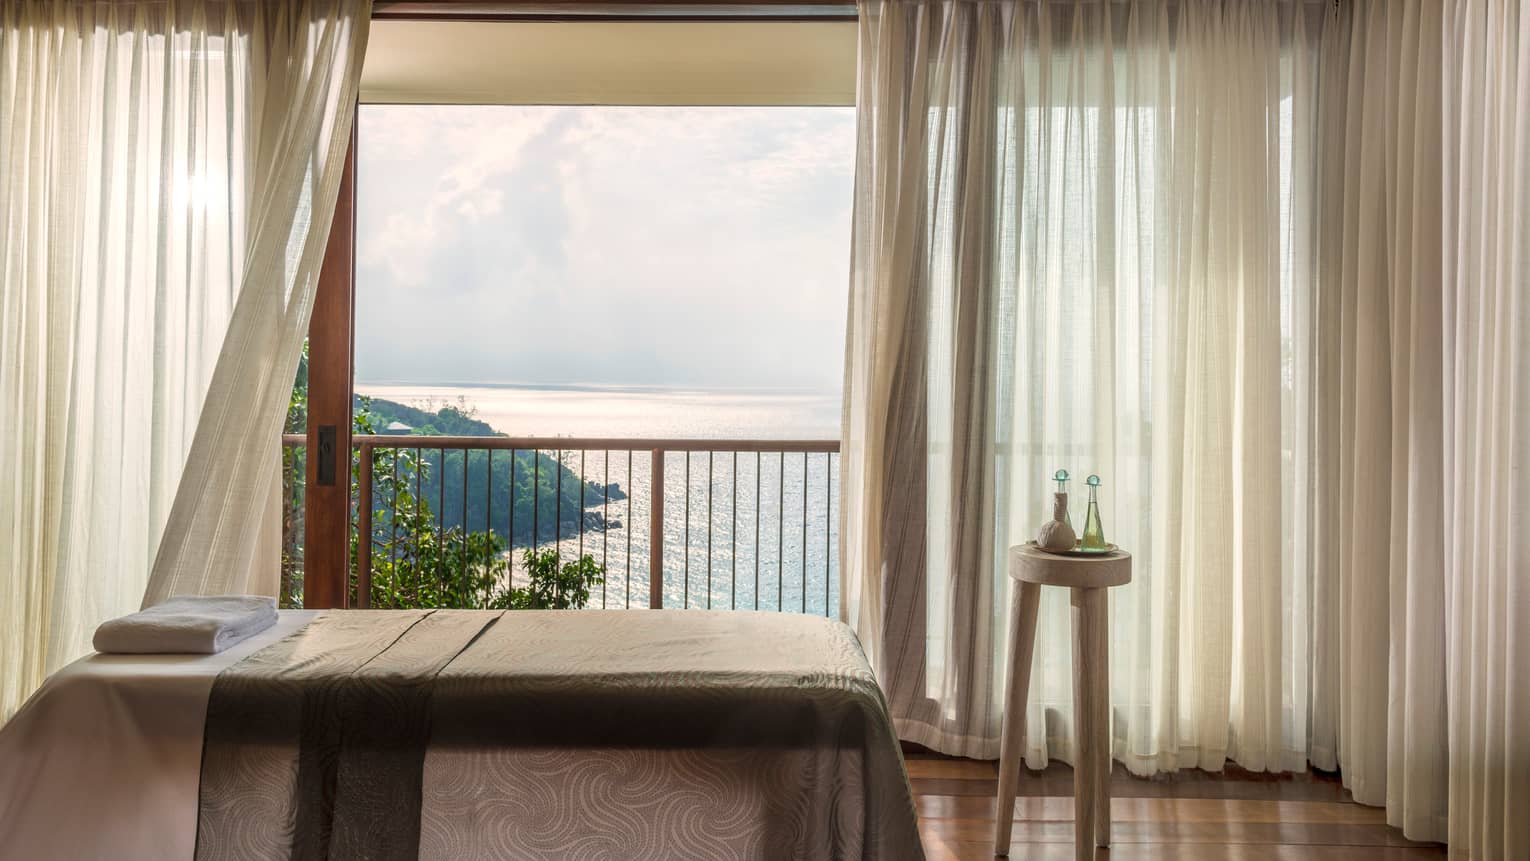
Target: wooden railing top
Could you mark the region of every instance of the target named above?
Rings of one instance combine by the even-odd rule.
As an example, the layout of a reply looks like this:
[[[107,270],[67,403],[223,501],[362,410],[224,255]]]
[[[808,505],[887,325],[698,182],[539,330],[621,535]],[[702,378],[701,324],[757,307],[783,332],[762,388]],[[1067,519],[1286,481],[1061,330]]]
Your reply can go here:
[[[741,439],[574,437],[441,436],[401,435],[352,435],[353,448],[433,449],[468,450],[563,451],[658,451],[772,453],[836,453],[840,451],[840,441],[831,439]],[[307,441],[305,434],[283,434],[282,443],[288,446],[305,446]]]

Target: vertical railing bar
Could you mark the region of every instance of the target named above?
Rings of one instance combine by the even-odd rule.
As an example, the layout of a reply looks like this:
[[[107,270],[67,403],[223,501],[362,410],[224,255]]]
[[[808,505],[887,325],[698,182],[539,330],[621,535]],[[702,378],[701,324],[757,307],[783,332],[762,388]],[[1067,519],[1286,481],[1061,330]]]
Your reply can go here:
[[[356,493],[355,497],[350,496],[350,483],[347,479],[346,486],[346,587],[344,593],[348,602],[350,598],[350,516],[350,507],[354,502],[360,515],[361,497],[360,481],[355,489]],[[303,569],[303,578],[304,596],[308,591],[308,569]],[[308,501],[308,495],[304,492],[303,498],[305,506]],[[356,457],[359,470],[361,457],[359,452]],[[361,536],[359,533],[356,537],[356,543],[360,544]],[[349,466],[350,458],[347,452],[346,465]],[[304,469],[309,465],[304,461]],[[309,473],[304,472],[304,476]]]
[[[732,456],[731,492],[730,559],[731,572],[730,577],[730,609],[736,609],[737,549],[737,539],[738,515],[737,508],[738,462],[738,452],[734,449]]]
[[[300,465],[301,472],[296,473],[295,478],[305,507],[303,515],[304,519],[303,527],[306,531],[306,492],[305,479],[307,467],[308,452],[304,447]],[[304,544],[303,532],[300,531],[295,538],[299,548],[299,556],[304,562],[306,572],[306,548]],[[306,581],[305,583],[305,595],[306,593]]]
[[[394,449],[390,467],[391,472],[392,498],[389,521],[389,551],[390,571],[389,578],[395,595],[399,592],[397,578],[398,572],[396,560],[396,547],[398,539],[397,525],[399,486],[398,485],[398,466],[399,450]]]
[[[358,486],[357,573],[357,606],[362,609],[371,608],[371,555],[373,534],[372,511],[372,445],[364,442],[360,447],[358,469]]]
[[[468,495],[469,471],[468,467],[469,451],[465,448],[461,450],[463,485],[462,489],[461,526],[462,544],[460,555],[462,566],[462,593],[465,599],[469,591],[470,577],[469,543],[467,539],[469,533],[468,518]]]
[[[292,518],[297,517],[297,506],[292,505],[292,468],[288,464],[288,458],[291,448],[283,441],[282,446],[282,576],[277,581],[277,609],[287,609],[281,605],[291,589],[291,566],[287,563],[292,557]],[[346,577],[350,578],[350,559],[348,554],[346,560]]]
[[[776,610],[779,612],[784,610],[784,455],[785,451],[778,453],[778,598]]]
[[[555,546],[560,566],[562,561],[561,550],[561,518],[562,496],[561,492],[563,467],[562,456],[562,448],[556,450],[557,469],[555,475],[555,509],[554,513],[555,527]]]
[[[539,484],[540,450],[535,448],[532,452],[534,469],[533,484],[533,506],[532,547],[533,551],[539,551]]]
[[[514,550],[514,533],[516,502],[516,493],[515,474],[517,459],[517,452],[513,447],[510,451],[510,467],[508,505],[509,512],[507,528],[508,532],[507,546],[509,551],[509,559],[507,563],[507,589],[513,589],[513,580],[515,559]]]
[[[633,524],[632,519],[632,501],[635,494],[635,486],[633,480],[633,451],[628,448],[627,467],[628,488],[627,495],[627,515],[624,524],[624,528],[626,543],[626,582],[624,608],[630,609],[632,563],[631,542]]]
[[[297,469],[291,479],[297,482],[298,492],[303,498],[303,530],[308,529],[308,489],[303,484],[304,477],[308,476],[308,448],[303,448],[303,456],[298,457]],[[298,531],[291,539],[297,543],[297,555],[302,559],[305,567],[308,563],[308,547],[303,547],[303,531]]]
[[[802,535],[801,562],[802,579],[801,612],[806,614],[806,598],[807,584],[808,530],[807,526],[808,516],[808,453],[804,451],[803,456],[804,470],[803,481]]]
[[[609,516],[609,460],[610,450],[606,450],[603,455],[603,480],[602,541],[602,609],[608,608],[607,594],[608,568]]]
[[[584,553],[584,514],[587,486],[585,482],[585,450],[581,448],[579,454],[580,459],[579,474],[580,493],[578,507],[576,514],[579,520],[578,545],[578,558],[582,560]]]
[[[830,618],[830,581],[832,574],[831,544],[832,518],[832,452],[825,452],[825,576],[824,580],[825,608],[825,617]]]
[[[440,452],[440,467],[438,473],[438,506],[436,514],[438,519],[436,565],[436,582],[438,586],[444,586],[445,580],[442,566],[444,561],[445,549],[446,528],[444,524],[444,491],[446,471],[445,467],[446,447],[441,447]],[[418,604],[418,582],[416,588],[415,603]]]
[[[492,536],[492,500],[493,474],[492,470],[494,453],[494,449],[488,449],[487,454],[486,472],[485,561],[485,592],[482,606],[486,608],[492,597],[492,588],[493,558],[492,549],[494,544]]]
[[[293,567],[292,562],[297,557],[293,551],[294,543],[295,521],[297,517],[295,470],[297,459],[296,449],[283,444],[282,485],[282,566],[279,584],[278,601],[283,604],[291,593]]]
[[[664,453],[662,449],[651,449],[650,519],[650,551],[649,573],[650,609],[663,609],[663,554],[664,464]]]
[[[297,456],[284,441],[282,455],[281,501],[282,505],[282,534],[281,539],[282,555],[277,597],[279,608],[284,609],[285,598],[290,594],[291,572],[292,522],[296,515],[296,510],[293,498],[293,471],[289,466],[289,455],[294,462]]]
[[[689,541],[689,514],[691,490],[690,483],[690,464],[692,452],[688,450],[685,453],[684,482],[685,503],[684,501],[683,550],[683,608],[689,609],[688,585]]]
[[[762,453],[756,450],[756,505],[755,510],[754,585],[753,598],[755,611],[759,609],[760,581],[761,532],[760,523],[762,459]]]
[[[306,492],[305,479],[307,466],[308,452],[304,447],[300,467],[302,471],[297,473],[295,477],[299,487],[299,491],[304,501],[305,508],[304,513],[304,527],[306,531]],[[300,558],[304,560],[306,567],[306,549],[302,531],[294,538],[299,547]],[[374,536],[375,538],[375,523],[374,525]]]
[[[298,466],[300,471],[296,472],[294,479],[304,505],[302,530],[298,532],[294,539],[298,547],[299,557],[304,561],[306,573],[306,549],[303,536],[306,529],[306,489],[305,481],[307,465],[308,453],[306,448],[301,448],[302,454]],[[305,595],[306,593],[306,576],[305,578]]]
[[[707,512],[708,519],[707,528],[707,592],[706,605],[707,609],[711,609],[712,597],[712,570],[713,496],[713,470],[714,452],[708,451],[708,469]]]
[[[416,449],[413,456],[415,475],[414,513],[413,518],[417,526],[420,520],[418,510],[423,498],[422,493],[422,478],[424,454],[423,450]],[[422,551],[422,538],[417,527],[411,542],[414,556],[410,568],[414,571],[417,579],[420,572]],[[395,459],[402,453],[396,450]]]

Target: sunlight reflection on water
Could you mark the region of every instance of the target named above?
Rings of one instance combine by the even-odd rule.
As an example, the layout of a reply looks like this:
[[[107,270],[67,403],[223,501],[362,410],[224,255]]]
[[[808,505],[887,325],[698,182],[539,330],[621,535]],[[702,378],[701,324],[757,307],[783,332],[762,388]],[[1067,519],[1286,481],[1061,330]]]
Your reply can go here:
[[[834,439],[839,436],[840,400],[839,394],[662,390],[594,388],[550,388],[479,386],[431,386],[357,383],[358,393],[419,407],[430,405],[434,408],[463,401],[477,411],[477,417],[499,431],[517,436],[561,436],[726,439]]]

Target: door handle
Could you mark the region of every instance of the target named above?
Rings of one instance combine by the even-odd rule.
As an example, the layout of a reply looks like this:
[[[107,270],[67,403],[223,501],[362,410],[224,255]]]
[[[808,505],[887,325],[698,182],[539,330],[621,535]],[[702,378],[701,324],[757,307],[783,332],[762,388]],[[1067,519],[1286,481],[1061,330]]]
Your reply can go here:
[[[336,482],[336,449],[337,427],[333,425],[320,425],[318,429],[318,443],[316,471],[317,475],[316,483],[320,486],[334,486]]]

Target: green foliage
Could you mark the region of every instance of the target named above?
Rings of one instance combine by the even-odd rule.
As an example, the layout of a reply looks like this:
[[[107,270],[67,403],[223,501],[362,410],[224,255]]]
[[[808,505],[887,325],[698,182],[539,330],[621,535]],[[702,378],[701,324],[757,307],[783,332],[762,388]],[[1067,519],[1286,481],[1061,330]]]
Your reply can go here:
[[[604,568],[589,555],[564,563],[556,549],[524,551],[523,559],[529,582],[524,586],[512,586],[507,549],[503,539],[493,532],[469,532],[457,527],[441,528],[427,500],[415,498],[410,488],[400,488],[396,506],[375,511],[371,571],[372,607],[397,608],[580,609],[588,604],[590,588],[604,582]],[[406,450],[393,453],[405,462],[400,477],[428,466],[412,462]],[[391,465],[386,476],[374,476],[374,482],[393,482]],[[358,557],[353,537],[352,558]]]
[[[441,529],[427,502],[415,499],[410,490],[403,490],[395,509],[379,508],[374,514],[371,573],[371,605],[380,608],[433,608],[508,607],[508,559],[502,539],[490,532],[466,532],[459,527]],[[397,452],[401,458],[408,460],[408,452]],[[354,536],[352,559],[357,557]]]
[[[302,433],[306,432],[308,398],[308,373],[309,351],[308,343],[305,339],[290,399],[283,433]]]
[[[282,492],[284,496],[282,508],[282,556],[279,600],[283,608],[299,608],[303,606],[304,479],[306,449],[281,446]],[[303,433],[306,428],[308,400],[308,373],[309,347],[305,339],[300,357],[283,429],[283,433]]]
[[[509,591],[507,606],[512,609],[579,609],[586,606],[591,587],[604,583],[604,568],[587,554],[574,561],[563,563],[556,550],[536,551],[528,548],[523,555],[525,566],[530,574],[530,585],[525,588],[516,588]]]

